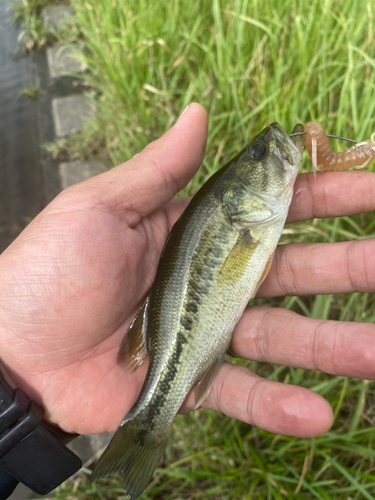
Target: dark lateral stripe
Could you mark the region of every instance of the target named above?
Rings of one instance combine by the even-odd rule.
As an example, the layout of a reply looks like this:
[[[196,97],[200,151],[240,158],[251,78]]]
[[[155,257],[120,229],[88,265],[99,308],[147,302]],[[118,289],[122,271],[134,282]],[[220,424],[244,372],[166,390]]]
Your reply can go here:
[[[170,400],[170,392],[176,389],[174,381],[181,365],[180,361],[184,348],[187,343],[187,339],[183,335],[179,335],[172,354],[169,360],[166,368],[163,372],[160,378],[157,391],[153,397],[152,402],[148,407],[148,411],[151,417],[149,423],[150,429],[153,429],[155,425],[154,417],[158,416],[163,410],[164,405]]]

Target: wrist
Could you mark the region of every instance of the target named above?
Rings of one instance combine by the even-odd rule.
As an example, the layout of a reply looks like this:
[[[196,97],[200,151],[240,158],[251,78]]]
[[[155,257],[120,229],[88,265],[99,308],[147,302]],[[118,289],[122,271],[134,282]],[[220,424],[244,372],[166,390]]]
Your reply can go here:
[[[78,433],[66,431],[50,418],[50,414],[49,410],[44,403],[42,395],[33,387],[33,385],[26,380],[26,375],[22,374],[10,366],[2,360],[0,360],[0,378],[9,388],[12,391],[20,390],[27,394],[29,398],[43,408],[43,425],[56,437],[65,444],[80,435]]]
[[[0,372],[2,376],[2,377],[8,386],[13,390],[17,389],[17,384],[15,379],[12,375],[12,371],[3,360],[0,360]]]
[[[76,435],[66,433],[62,430],[48,424],[42,420],[44,409],[34,401],[30,400],[29,396],[20,389],[12,390],[2,373],[0,371],[0,469],[5,471],[8,475],[25,484],[37,493],[46,494],[78,470],[81,466],[81,460],[63,445],[72,440]]]

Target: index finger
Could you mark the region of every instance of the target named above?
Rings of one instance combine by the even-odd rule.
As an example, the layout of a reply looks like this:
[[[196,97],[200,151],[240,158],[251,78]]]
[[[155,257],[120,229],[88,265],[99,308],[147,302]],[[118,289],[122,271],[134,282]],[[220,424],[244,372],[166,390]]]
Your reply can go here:
[[[318,172],[314,178],[314,173],[298,174],[294,189],[294,193],[286,223],[298,222],[315,218],[348,216],[370,211],[375,210],[375,173],[366,171],[345,171],[341,172]]]

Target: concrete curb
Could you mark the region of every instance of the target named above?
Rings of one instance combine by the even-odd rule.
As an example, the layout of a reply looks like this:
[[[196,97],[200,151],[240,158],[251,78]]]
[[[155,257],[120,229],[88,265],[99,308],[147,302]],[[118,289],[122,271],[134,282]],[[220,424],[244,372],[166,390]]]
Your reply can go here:
[[[79,44],[73,44],[69,46],[51,47],[47,48],[46,53],[50,76],[52,78],[59,78],[65,76],[70,73],[82,73],[87,70],[86,64],[78,59],[77,60],[76,54],[79,50]]]
[[[86,180],[98,174],[103,173],[104,169],[103,165],[99,161],[95,160],[89,160],[85,161],[79,160],[68,162],[63,162],[59,164],[59,174],[61,182],[62,189],[66,189],[68,187],[72,185]]]
[[[71,135],[80,131],[83,129],[88,120],[94,116],[94,110],[90,102],[85,96],[79,95],[72,95],[74,96],[59,97],[52,99],[52,113],[54,124],[56,137],[59,138]]]
[[[50,30],[57,30],[61,29],[64,25],[69,24],[72,20],[75,14],[73,7],[65,5],[61,6],[50,6],[45,8],[42,13],[42,18],[44,27]]]

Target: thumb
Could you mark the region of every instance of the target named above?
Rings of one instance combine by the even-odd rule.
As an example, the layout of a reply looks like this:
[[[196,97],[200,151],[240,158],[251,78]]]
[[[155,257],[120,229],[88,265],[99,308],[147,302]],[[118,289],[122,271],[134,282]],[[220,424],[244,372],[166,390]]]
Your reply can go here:
[[[90,191],[98,198],[113,212],[121,212],[128,211],[135,212],[143,217],[148,215],[171,200],[189,181],[197,171],[204,157],[207,137],[208,118],[205,109],[199,104],[193,103],[186,108],[174,126],[158,139],[147,146],[143,151],[124,163],[103,174],[90,179]]]

